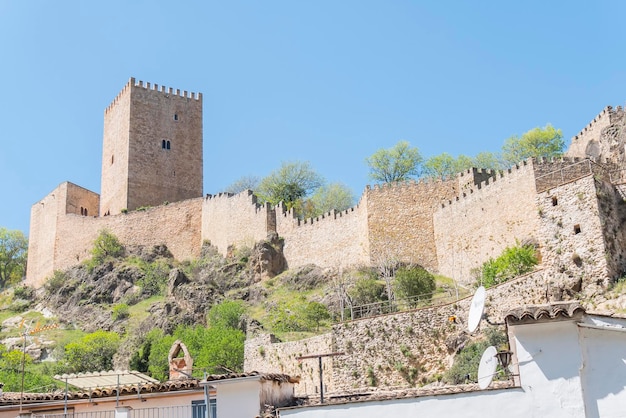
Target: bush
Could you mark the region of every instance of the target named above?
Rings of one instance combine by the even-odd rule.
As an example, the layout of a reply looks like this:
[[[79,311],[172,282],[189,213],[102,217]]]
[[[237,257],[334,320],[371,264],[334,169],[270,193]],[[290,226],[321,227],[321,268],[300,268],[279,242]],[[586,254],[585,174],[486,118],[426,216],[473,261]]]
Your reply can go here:
[[[477,382],[477,374],[480,360],[485,349],[490,346],[495,346],[497,350],[507,343],[507,336],[503,331],[492,326],[485,331],[486,336],[485,340],[480,341],[469,344],[459,353],[455,356],[453,365],[445,374],[443,379],[446,383],[453,384],[463,384],[469,374],[469,381],[473,382]]]
[[[424,300],[429,301],[432,297],[432,295],[436,288],[435,277],[421,266],[415,266],[413,267],[402,267],[396,272],[394,285],[395,291],[399,298],[409,299],[408,304],[412,307],[416,306],[420,300]]]
[[[33,288],[32,288],[28,286],[18,286],[14,288],[14,297],[17,298],[26,300],[30,300],[33,298],[34,292]]]
[[[86,335],[78,341],[72,342],[65,346],[65,362],[71,372],[75,373],[84,372],[91,372],[109,370],[113,369],[113,356],[117,351],[121,339],[117,333],[100,330]]]
[[[359,278],[348,292],[355,306],[369,304],[388,300],[386,292],[385,285],[369,273],[367,276]]]
[[[534,245],[517,245],[513,247],[507,247],[500,256],[495,259],[491,258],[481,266],[477,273],[477,286],[483,285],[487,288],[507,281],[513,278],[531,271],[538,262],[536,251]]]
[[[121,304],[114,305],[112,314],[113,320],[119,320],[127,318],[130,316],[129,307],[128,305],[124,303],[119,303]]]
[[[243,317],[246,311],[246,308],[243,302],[239,301],[234,301],[226,300],[218,304],[213,306],[209,311],[207,318],[208,325],[212,327],[220,327],[244,330]]]
[[[124,256],[124,248],[116,236],[103,228],[95,240],[91,251],[92,257],[86,264],[88,269],[91,271],[97,266],[101,264],[106,260],[110,258],[116,258]]]
[[[55,270],[52,277],[47,280],[44,286],[48,293],[54,293],[61,289],[68,279],[65,273],[59,270]]]
[[[305,309],[304,314],[310,330],[315,326],[316,331],[319,331],[320,324],[324,321],[328,320],[331,317],[327,307],[323,304],[318,302],[313,301],[308,303]]]

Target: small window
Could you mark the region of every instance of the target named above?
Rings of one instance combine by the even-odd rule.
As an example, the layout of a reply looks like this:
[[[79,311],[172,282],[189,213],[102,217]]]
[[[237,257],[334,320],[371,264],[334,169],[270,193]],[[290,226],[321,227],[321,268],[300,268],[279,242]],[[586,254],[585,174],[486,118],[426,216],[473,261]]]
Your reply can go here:
[[[174,121],[178,121],[179,119],[178,114],[174,114],[174,118],[173,116]]]
[[[84,216],[88,216],[88,211],[86,207],[84,210]]]
[[[575,224],[577,225],[574,225],[574,234],[579,234],[581,232],[581,228],[579,224]]]
[[[80,211],[81,215],[84,215],[84,208],[82,207],[81,206]]]
[[[204,418],[206,415],[206,405],[204,400],[197,400],[192,402],[192,418]],[[212,417],[217,417],[216,399],[212,398],[209,402]]]
[[[111,166],[114,162],[114,155],[112,155],[111,158]]]
[[[171,144],[169,140],[167,141],[166,142],[166,149],[169,150],[171,149]]]
[[[166,149],[166,141],[164,140],[162,140],[162,149]]]
[[[557,206],[558,204],[558,200],[556,196],[553,196],[552,199],[552,204],[553,206]]]

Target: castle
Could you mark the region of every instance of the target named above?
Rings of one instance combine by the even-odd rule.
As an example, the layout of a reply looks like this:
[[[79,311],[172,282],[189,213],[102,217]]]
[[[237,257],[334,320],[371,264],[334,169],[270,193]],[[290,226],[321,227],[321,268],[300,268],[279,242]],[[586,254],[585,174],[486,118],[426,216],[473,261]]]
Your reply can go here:
[[[259,205],[252,190],[236,194],[203,195],[202,152],[202,95],[131,79],[104,112],[101,195],[66,181],[31,208],[27,277],[28,284],[39,288],[55,270],[68,268],[90,257],[90,250],[100,230],[108,229],[126,245],[166,245],[178,260],[199,256],[202,243],[208,241],[225,255],[230,246],[249,246],[275,232],[284,240],[284,255],[290,268],[310,263],[334,269],[378,263],[386,258],[422,264],[428,270],[452,277],[461,283],[471,283],[470,271],[517,242],[537,243],[544,267],[552,279],[582,280],[585,287],[606,284],[626,271],[624,252],[626,209],[623,196],[623,169],[625,160],[624,109],[607,107],[574,139],[564,159],[549,161],[529,159],[503,172],[473,169],[448,179],[367,186],[355,207],[341,212],[334,211],[314,219],[300,220],[283,206]]]

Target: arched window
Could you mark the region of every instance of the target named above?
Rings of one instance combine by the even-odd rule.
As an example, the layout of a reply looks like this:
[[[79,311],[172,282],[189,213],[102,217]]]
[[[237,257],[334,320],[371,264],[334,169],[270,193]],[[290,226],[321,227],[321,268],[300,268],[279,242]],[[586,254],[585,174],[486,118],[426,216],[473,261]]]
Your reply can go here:
[[[171,144],[169,140],[167,141],[166,142],[166,149],[169,150],[170,150],[171,146]]]
[[[166,141],[164,140],[162,140],[162,149],[166,149]]]
[[[88,211],[86,207],[84,210],[84,216],[88,216]]]

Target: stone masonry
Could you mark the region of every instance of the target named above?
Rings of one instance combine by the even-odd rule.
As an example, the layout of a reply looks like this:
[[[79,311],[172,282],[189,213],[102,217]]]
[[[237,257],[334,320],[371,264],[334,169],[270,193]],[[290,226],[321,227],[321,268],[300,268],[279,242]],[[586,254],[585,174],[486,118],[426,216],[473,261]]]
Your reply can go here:
[[[605,282],[619,276],[626,268],[622,246],[626,238],[621,226],[624,215],[623,182],[618,174],[624,164],[623,109],[607,108],[576,138],[569,152],[572,158],[549,161],[527,160],[503,173],[473,169],[446,180],[411,182],[365,188],[358,205],[346,211],[329,213],[315,219],[297,219],[282,206],[259,205],[252,191],[246,191],[234,196],[226,194],[202,197],[202,95],[144,83],[131,79],[105,111],[102,165],[102,196],[70,183],[64,183],[32,207],[27,283],[39,288],[55,269],[66,268],[87,258],[94,239],[103,228],[111,231],[125,244],[145,245],[165,244],[178,259],[196,257],[203,242],[208,240],[225,255],[231,246],[249,246],[274,232],[284,239],[284,255],[290,268],[310,263],[332,268],[377,264],[386,259],[419,264],[433,272],[447,275],[462,283],[471,283],[470,270],[517,242],[534,242],[539,246],[546,268],[562,268],[564,257],[580,256],[585,267],[565,268],[575,275],[592,273]],[[573,231],[577,224],[589,243],[584,251],[565,250],[554,242],[552,215]],[[558,209],[549,207],[554,190],[566,198],[558,208],[563,213],[547,215]],[[580,206],[572,196],[584,195],[585,205]],[[593,254],[608,252],[604,264]],[[560,233],[562,243],[571,238]],[[602,149],[599,155],[588,150]]]

